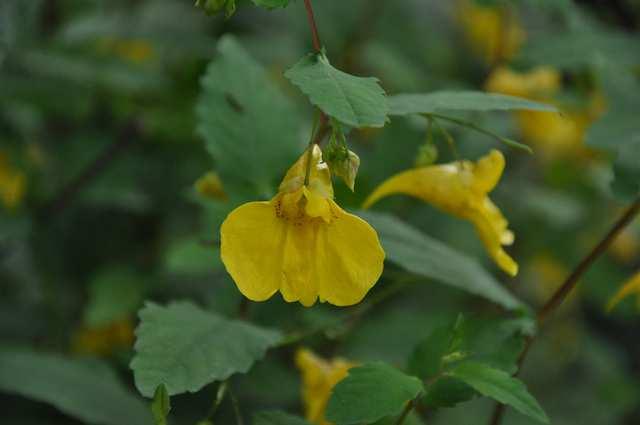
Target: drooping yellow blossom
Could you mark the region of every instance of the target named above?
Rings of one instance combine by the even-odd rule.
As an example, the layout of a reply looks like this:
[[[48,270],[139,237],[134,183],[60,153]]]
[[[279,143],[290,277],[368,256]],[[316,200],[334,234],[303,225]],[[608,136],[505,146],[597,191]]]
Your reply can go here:
[[[198,193],[203,196],[211,199],[218,200],[226,200],[227,198],[223,185],[217,173],[210,171],[205,174],[198,179],[195,183],[195,188]]]
[[[327,404],[334,386],[347,376],[349,369],[356,366],[356,364],[340,358],[336,358],[329,361],[323,359],[317,356],[308,349],[299,349],[296,354],[296,364],[302,375],[302,394],[305,410],[306,418],[312,423],[318,425],[329,425],[324,416]]]
[[[417,168],[400,173],[383,182],[368,198],[364,204],[365,209],[382,198],[394,194],[404,194],[416,197],[454,216],[468,220],[472,223],[489,254],[502,270],[513,276],[517,275],[518,265],[501,247],[512,244],[515,236],[508,228],[508,222],[488,196],[489,192],[496,186],[504,170],[505,160],[501,152],[493,150],[475,163],[463,161]]]
[[[12,210],[18,207],[24,196],[26,189],[26,178],[24,174],[12,167],[6,154],[0,151],[0,200],[5,208],[9,210]]]
[[[603,97],[597,93],[591,94],[587,105],[580,108],[564,108],[558,104],[556,97],[562,86],[560,73],[555,69],[548,67],[538,67],[526,73],[519,73],[506,68],[498,68],[489,77],[485,86],[487,91],[522,97],[555,105],[559,108],[561,112],[531,111],[517,111],[515,115],[519,129],[524,139],[534,145],[537,151],[550,158],[555,158],[577,153],[583,155],[587,152],[583,142],[589,126],[604,112],[605,104]]]
[[[72,340],[72,351],[77,354],[100,356],[108,356],[119,351],[128,349],[132,346],[134,339],[134,329],[132,321],[129,317],[106,325],[95,328],[82,328],[75,333]]]
[[[299,302],[305,306],[312,306],[318,299],[339,306],[346,306],[358,303],[377,281],[383,270],[384,254],[374,229],[363,220],[344,211],[333,200],[333,191],[329,169],[322,159],[322,153],[319,147],[313,146],[311,157],[306,153],[290,168],[280,186],[278,194],[269,202],[251,202],[238,207],[228,215],[221,228],[221,259],[240,291],[248,298],[254,301],[264,301],[279,291],[287,302]],[[307,180],[307,165],[310,171]]]
[[[153,58],[155,54],[153,47],[149,42],[141,39],[124,39],[104,38],[99,41],[99,48],[105,52],[114,54],[122,59],[133,63],[140,64],[147,62]]]
[[[460,0],[458,10],[458,16],[466,38],[472,50],[489,64],[494,64],[511,59],[516,54],[526,38],[526,33],[518,19],[505,8],[479,5],[469,0]]]
[[[637,305],[640,310],[640,271],[639,271],[623,285],[609,301],[607,305],[607,310],[611,310],[615,308],[620,302],[629,296],[633,295],[637,295]]]

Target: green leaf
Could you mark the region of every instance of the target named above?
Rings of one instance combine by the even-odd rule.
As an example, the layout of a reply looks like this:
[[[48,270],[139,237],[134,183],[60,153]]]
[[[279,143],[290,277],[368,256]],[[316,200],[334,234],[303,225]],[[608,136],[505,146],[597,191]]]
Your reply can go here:
[[[253,425],[309,425],[309,422],[302,418],[280,411],[264,411],[258,413],[254,416]]]
[[[281,8],[288,6],[290,0],[252,0],[254,4],[268,9]]]
[[[443,358],[458,349],[460,344],[460,328],[463,320],[459,319],[453,324],[440,327],[435,329],[427,338],[417,345],[412,353],[408,363],[408,371],[424,380],[428,380],[437,376],[443,370]]]
[[[441,111],[479,111],[524,110],[555,111],[557,110],[554,106],[536,102],[512,96],[474,91],[439,91],[425,94],[400,94],[389,97],[390,115],[397,115],[426,114]]]
[[[285,77],[301,89],[301,91],[309,97],[310,101],[328,115],[350,126],[358,128],[367,127],[383,127],[386,121],[388,112],[388,104],[386,94],[379,84],[377,78],[370,78],[357,77],[343,72],[333,67],[324,55],[309,54],[285,73]]]
[[[640,195],[640,133],[637,142],[626,144],[620,148],[614,164],[614,174],[615,178],[611,185],[614,192],[618,197],[627,201],[631,201]]]
[[[282,338],[278,332],[261,328],[242,322],[223,318],[213,313],[204,311],[189,302],[176,302],[164,307],[149,302],[140,312],[141,323],[136,330],[135,356],[131,363],[137,388],[144,395],[150,398],[158,385],[165,384],[169,395],[198,391],[207,384],[219,380],[223,380],[235,373],[245,373],[250,369],[254,362],[264,356],[267,349],[275,345]]]
[[[89,298],[84,317],[85,324],[90,327],[98,327],[106,325],[118,320],[126,318],[133,314],[139,307],[143,300],[144,285],[140,278],[130,271],[125,269],[115,269],[100,274],[91,283],[89,290]]]
[[[228,194],[240,194],[246,198],[269,197],[288,168],[302,151],[304,142],[299,136],[298,115],[292,104],[267,77],[267,73],[240,45],[233,37],[224,36],[218,44],[219,54],[210,64],[202,81],[203,90],[197,106],[198,132],[205,140],[207,150],[216,162],[216,169]]]
[[[409,271],[480,296],[497,303],[508,309],[516,309],[525,307],[522,303],[502,287],[499,282],[484,269],[474,260],[438,241],[424,234],[411,226],[388,214],[366,211],[359,214],[376,229],[388,259]]]
[[[438,379],[434,382],[426,387],[426,393],[422,400],[422,402],[431,408],[436,408],[453,407],[460,403],[468,401],[478,394],[473,388],[460,380],[445,376]]]
[[[578,70],[605,61],[622,66],[635,66],[640,64],[640,38],[620,32],[604,31],[591,28],[561,34],[553,33],[538,37],[525,45],[519,56],[523,60],[533,64],[544,64],[558,68],[570,70]]]
[[[169,396],[165,385],[161,383],[156,389],[151,406],[151,409],[156,425],[167,425],[167,417],[171,409],[170,397]]]
[[[478,362],[467,361],[458,365],[449,372],[450,376],[457,378],[469,385],[483,395],[490,397],[504,404],[509,405],[518,411],[526,415],[536,419],[544,423],[549,423],[549,419],[538,403],[528,392],[525,386],[522,382],[503,371]]]
[[[350,369],[348,376],[341,381],[335,386],[328,404],[326,415],[328,421],[341,425],[365,423],[371,423],[390,415],[399,415],[408,401],[414,400],[423,389],[422,383],[418,378],[404,374],[400,371],[384,363],[377,362]]]
[[[586,138],[586,144],[591,147],[610,150],[614,151],[625,145],[640,142],[640,127],[637,120],[637,113],[635,112],[640,105],[640,103],[631,107],[635,109],[628,109],[622,110],[617,108],[609,112],[589,128]]]
[[[151,424],[151,415],[143,402],[126,390],[110,367],[104,363],[96,361],[73,360],[56,355],[16,349],[0,349],[0,391],[16,394],[35,400],[51,404],[64,413],[88,424],[111,425],[144,425]]]

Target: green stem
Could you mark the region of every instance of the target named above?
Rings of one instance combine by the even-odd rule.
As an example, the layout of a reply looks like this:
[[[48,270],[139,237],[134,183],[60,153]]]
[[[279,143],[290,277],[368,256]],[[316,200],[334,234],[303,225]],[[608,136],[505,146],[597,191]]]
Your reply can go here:
[[[306,187],[309,183],[310,173],[311,169],[313,153],[314,145],[315,147],[316,133],[318,128],[318,124],[321,116],[321,112],[319,110],[319,114],[316,115],[312,128],[311,134],[309,142],[307,149],[306,164],[304,183]]]
[[[447,142],[448,145],[453,154],[455,159],[459,162],[459,155],[457,149],[455,145],[455,141],[451,134],[433,117],[429,117],[429,121],[434,123]]]
[[[470,129],[493,138],[511,147],[525,151],[531,154],[534,151],[528,146],[511,139],[503,137],[491,131],[478,126],[471,122],[462,119],[434,113],[423,114],[429,118],[430,117],[448,121],[453,123]]]

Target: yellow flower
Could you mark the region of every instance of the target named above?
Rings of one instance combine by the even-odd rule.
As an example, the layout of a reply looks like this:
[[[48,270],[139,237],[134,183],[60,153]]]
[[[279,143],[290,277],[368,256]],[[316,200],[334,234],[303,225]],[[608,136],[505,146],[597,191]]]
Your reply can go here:
[[[485,86],[487,91],[516,96],[544,102],[558,106],[561,112],[529,111],[517,111],[515,115],[519,129],[524,139],[532,144],[546,157],[555,158],[577,153],[586,157],[587,151],[583,144],[584,138],[589,126],[604,112],[605,104],[603,97],[598,93],[592,93],[588,104],[583,108],[562,108],[555,99],[561,88],[561,74],[555,69],[548,67],[539,67],[525,73],[519,73],[506,68],[498,68],[489,77]]]
[[[134,339],[134,329],[133,324],[130,318],[126,318],[103,326],[95,328],[83,328],[77,331],[73,337],[72,344],[72,352],[79,354],[101,356],[108,356],[119,351],[128,349],[132,346]]]
[[[622,286],[610,300],[607,305],[607,310],[612,310],[620,302],[629,296],[634,295],[634,294],[638,296],[637,301],[638,308],[640,309],[640,270]]]
[[[357,364],[338,358],[327,361],[317,356],[308,349],[299,349],[296,354],[296,364],[302,375],[303,386],[302,395],[307,419],[312,423],[319,425],[329,425],[330,423],[325,420],[324,416],[325,410],[333,388],[336,384],[346,377],[350,368]]]
[[[227,198],[223,185],[219,177],[215,172],[211,171],[206,173],[195,182],[195,188],[198,193],[204,197],[216,200],[226,200]]]
[[[545,99],[556,94],[561,89],[562,79],[561,73],[551,67],[542,66],[533,69],[526,73],[519,73],[505,67],[501,67],[492,72],[485,84],[486,91],[533,99]]]
[[[468,161],[461,161],[418,168],[406,171],[392,177],[381,184],[365,201],[364,207],[367,208],[382,198],[394,194],[400,193],[416,197],[454,216],[468,220],[472,223],[489,254],[502,270],[513,276],[517,274],[518,266],[512,258],[502,249],[502,245],[511,245],[515,236],[508,229],[508,223],[500,211],[487,195],[496,186],[502,174],[505,164],[505,159],[499,151],[493,150],[475,163]]]
[[[221,258],[240,291],[248,298],[254,301],[264,301],[279,291],[287,302],[298,301],[305,306],[313,305],[317,298],[338,306],[346,306],[358,303],[378,280],[383,270],[384,254],[374,229],[363,220],[344,211],[333,200],[333,191],[329,169],[322,159],[322,151],[315,145],[310,159],[306,153],[290,168],[280,186],[278,194],[269,202],[251,202],[240,206],[230,213],[221,227]],[[305,185],[307,165],[311,166],[309,176]]]
[[[141,39],[124,39],[104,38],[99,41],[99,48],[108,53],[112,53],[124,60],[128,61],[132,63],[141,64],[150,61],[155,55],[154,49],[150,43]]]
[[[640,254],[640,239],[634,231],[635,229],[631,228],[627,228],[621,232],[611,245],[609,251],[617,261],[624,263],[630,262]]]
[[[466,38],[474,52],[489,64],[493,64],[510,59],[516,54],[526,38],[526,34],[519,21],[504,8],[478,5],[468,0],[461,0],[458,11],[458,15]]]
[[[23,173],[14,169],[9,163],[7,155],[0,151],[0,200],[6,209],[12,210],[18,207],[24,196],[26,189],[26,178]]]

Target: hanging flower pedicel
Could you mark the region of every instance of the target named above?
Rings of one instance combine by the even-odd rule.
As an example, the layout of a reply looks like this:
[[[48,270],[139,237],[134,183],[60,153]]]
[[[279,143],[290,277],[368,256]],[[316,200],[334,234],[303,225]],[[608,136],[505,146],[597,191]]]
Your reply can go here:
[[[289,170],[279,188],[279,193],[269,202],[248,202],[231,212],[221,227],[221,258],[240,291],[248,298],[254,301],[264,301],[279,291],[287,302],[298,301],[305,306],[312,306],[318,298],[338,306],[346,306],[358,303],[378,280],[383,270],[384,253],[374,229],[363,220],[342,210],[333,200],[333,191],[329,169],[322,159],[322,151],[315,144],[310,158],[305,152]]]
[[[307,349],[299,349],[296,353],[295,359],[296,364],[302,375],[302,394],[305,410],[305,416],[311,423],[319,425],[329,425],[325,418],[325,411],[332,391],[336,384],[346,377],[350,368],[355,367],[356,364],[340,358],[336,358],[329,361],[319,357]]]
[[[512,244],[515,236],[508,228],[508,222],[488,196],[489,192],[496,186],[502,174],[506,162],[500,151],[493,150],[475,163],[468,161],[461,161],[412,169],[396,175],[382,183],[365,201],[364,207],[367,208],[382,198],[394,194],[401,193],[419,198],[452,215],[472,222],[487,251],[500,268],[512,276],[517,275],[518,265],[501,247]]]

